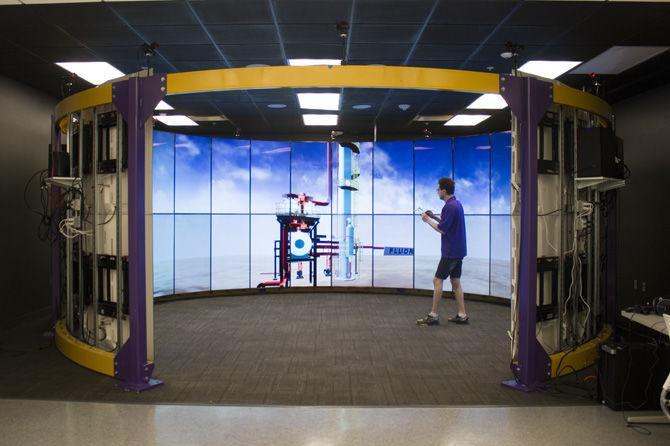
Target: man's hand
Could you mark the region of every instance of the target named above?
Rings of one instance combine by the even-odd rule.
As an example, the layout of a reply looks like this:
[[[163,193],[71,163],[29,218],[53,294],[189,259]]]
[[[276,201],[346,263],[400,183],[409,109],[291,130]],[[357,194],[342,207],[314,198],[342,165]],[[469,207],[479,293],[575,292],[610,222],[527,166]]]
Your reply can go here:
[[[428,215],[433,213],[431,212],[432,211],[427,211],[421,214],[421,216],[423,221],[426,222],[427,222],[431,219],[432,215]]]
[[[434,218],[434,214],[432,210],[427,210],[426,209],[425,214],[432,218]]]

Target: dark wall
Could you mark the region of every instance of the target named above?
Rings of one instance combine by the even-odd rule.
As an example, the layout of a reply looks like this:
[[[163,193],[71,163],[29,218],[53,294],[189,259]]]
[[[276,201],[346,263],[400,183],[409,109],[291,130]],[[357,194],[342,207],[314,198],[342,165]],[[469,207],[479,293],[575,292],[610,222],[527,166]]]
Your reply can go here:
[[[0,266],[0,326],[14,325],[19,319],[49,306],[49,243],[39,241],[37,235],[39,216],[30,212],[24,204],[23,196],[25,183],[35,171],[46,168],[48,160],[48,145],[50,141],[50,115],[57,100],[52,97],[8,78],[0,76],[0,202],[2,206],[0,222]],[[33,207],[40,207],[37,181],[29,191],[30,202]]]
[[[619,302],[622,307],[645,302],[659,295],[670,296],[670,84],[614,104],[617,134],[624,139],[625,162],[632,172],[625,187],[619,193],[618,267],[619,271],[618,284]]]

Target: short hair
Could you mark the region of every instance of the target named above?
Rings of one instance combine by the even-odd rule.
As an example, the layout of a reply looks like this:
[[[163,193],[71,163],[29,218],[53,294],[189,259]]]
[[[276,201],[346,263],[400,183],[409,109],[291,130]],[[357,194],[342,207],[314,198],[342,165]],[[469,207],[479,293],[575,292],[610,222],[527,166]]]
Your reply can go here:
[[[438,179],[439,187],[439,188],[445,190],[449,195],[453,195],[454,193],[455,187],[455,183],[453,179],[446,177]]]

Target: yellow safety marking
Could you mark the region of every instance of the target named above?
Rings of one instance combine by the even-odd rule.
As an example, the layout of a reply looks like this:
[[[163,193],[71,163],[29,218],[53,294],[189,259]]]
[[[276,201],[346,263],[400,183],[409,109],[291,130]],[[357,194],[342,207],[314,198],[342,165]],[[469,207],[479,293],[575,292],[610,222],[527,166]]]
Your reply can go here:
[[[64,320],[57,321],[55,338],[57,347],[61,353],[76,363],[92,370],[114,377],[114,353],[105,351],[101,349],[91,346],[77,339],[70,334],[66,327]]]

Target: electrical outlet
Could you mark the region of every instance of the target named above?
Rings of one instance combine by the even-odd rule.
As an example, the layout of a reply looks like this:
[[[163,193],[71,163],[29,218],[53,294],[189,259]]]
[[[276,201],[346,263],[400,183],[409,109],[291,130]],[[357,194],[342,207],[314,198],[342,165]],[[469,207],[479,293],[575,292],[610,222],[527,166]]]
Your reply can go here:
[[[642,292],[646,292],[646,282],[643,281],[642,284]]]
[[[636,290],[637,290],[638,286],[637,283],[637,279],[634,279],[633,284],[633,289]]]

